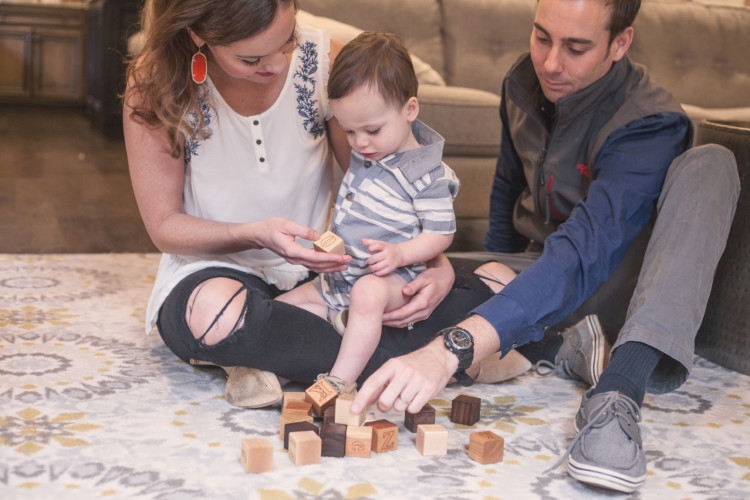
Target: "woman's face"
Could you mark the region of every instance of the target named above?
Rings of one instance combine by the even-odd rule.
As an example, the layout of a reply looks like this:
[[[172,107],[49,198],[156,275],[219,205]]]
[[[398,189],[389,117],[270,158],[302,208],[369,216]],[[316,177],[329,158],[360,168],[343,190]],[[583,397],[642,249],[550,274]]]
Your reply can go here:
[[[252,37],[237,41],[228,45],[207,45],[213,60],[218,69],[233,78],[249,80],[255,83],[265,84],[275,80],[280,75],[285,79],[289,64],[290,55],[296,47],[297,41],[295,11],[293,3],[281,4],[276,16],[266,30]]]

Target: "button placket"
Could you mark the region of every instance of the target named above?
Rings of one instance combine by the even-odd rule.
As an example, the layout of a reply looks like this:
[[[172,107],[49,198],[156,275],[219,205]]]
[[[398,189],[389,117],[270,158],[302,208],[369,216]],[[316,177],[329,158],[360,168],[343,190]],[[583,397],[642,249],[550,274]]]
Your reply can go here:
[[[267,159],[267,154],[265,146],[265,139],[263,135],[263,129],[260,120],[255,117],[252,121],[252,134],[254,138],[253,146],[256,159],[257,166],[259,170],[264,172],[269,170],[269,165]]]

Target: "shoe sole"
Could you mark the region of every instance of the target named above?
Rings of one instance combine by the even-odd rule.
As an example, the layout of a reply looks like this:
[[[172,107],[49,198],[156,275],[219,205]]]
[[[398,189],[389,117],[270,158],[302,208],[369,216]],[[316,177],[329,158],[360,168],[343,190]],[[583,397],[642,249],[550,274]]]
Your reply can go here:
[[[600,324],[597,317],[592,315],[586,317],[590,329],[593,333],[592,345],[593,349],[589,377],[591,381],[591,387],[595,387],[599,381],[599,377],[603,370],[606,357],[606,341]]]
[[[568,461],[568,472],[571,477],[581,482],[614,490],[626,493],[631,493],[644,484],[646,478],[645,474],[637,477],[633,477],[604,468],[581,463],[569,458]]]

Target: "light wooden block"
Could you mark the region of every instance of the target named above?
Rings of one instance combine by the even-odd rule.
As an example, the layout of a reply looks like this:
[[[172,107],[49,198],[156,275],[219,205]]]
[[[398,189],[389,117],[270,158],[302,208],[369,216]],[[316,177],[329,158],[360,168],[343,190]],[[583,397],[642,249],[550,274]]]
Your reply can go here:
[[[448,431],[442,425],[436,424],[420,424],[417,429],[416,447],[421,454],[427,456],[436,456],[447,455]]]
[[[345,246],[342,238],[330,231],[326,231],[318,240],[313,243],[314,248],[316,251],[343,255],[345,254]]]
[[[273,469],[273,446],[266,438],[256,438],[254,439],[246,439],[242,441],[241,448],[241,455],[240,460],[243,467],[247,473],[257,473],[268,472]]]
[[[313,431],[302,431],[291,433],[289,439],[289,446],[288,450],[291,461],[296,465],[302,465],[317,464],[321,462],[322,441],[319,435]]]
[[[372,442],[372,434],[373,428],[366,426],[347,426],[346,437],[345,456],[369,458],[371,456]]]
[[[357,414],[351,412],[351,405],[354,399],[354,394],[341,394],[335,401],[335,415],[334,422],[338,424],[342,424],[350,426],[362,426],[366,416],[364,412]]]
[[[289,391],[287,392],[283,392],[282,407],[282,412],[284,408],[285,408],[287,404],[293,401],[306,401],[306,395],[304,391]]]
[[[311,423],[313,422],[313,417],[309,415],[299,414],[286,414],[282,413],[280,417],[279,424],[279,438],[284,441],[285,433],[285,427],[287,424],[304,421]]]
[[[284,448],[288,450],[289,444],[289,437],[291,433],[295,432],[306,431],[310,430],[316,432],[316,434],[319,434],[319,428],[313,423],[309,421],[299,421],[297,422],[287,423],[284,428]]]
[[[373,451],[380,453],[397,450],[398,444],[398,426],[392,422],[384,419],[380,419],[374,421],[368,422],[364,425],[373,427],[372,442],[371,446]]]
[[[470,458],[482,464],[486,464],[502,462],[504,449],[504,439],[490,430],[487,431],[477,432],[470,434],[468,453]]]
[[[292,400],[285,403],[282,407],[282,414],[291,415],[295,414],[300,415],[305,415],[312,416],[312,405],[309,401]]]
[[[322,442],[322,456],[331,457],[345,457],[347,425],[332,423],[323,423],[320,428],[320,435]]]
[[[424,424],[435,424],[435,409],[428,402],[418,413],[414,414],[409,412],[405,412],[405,417],[404,422],[405,426],[410,432],[415,433],[419,425]]]
[[[312,404],[314,416],[322,417],[325,409],[329,406],[333,405],[334,401],[338,397],[338,393],[325,378],[321,378],[305,390],[306,400]]]
[[[456,423],[468,426],[473,425],[480,420],[481,399],[473,396],[465,395],[458,395],[452,402],[450,421]]]

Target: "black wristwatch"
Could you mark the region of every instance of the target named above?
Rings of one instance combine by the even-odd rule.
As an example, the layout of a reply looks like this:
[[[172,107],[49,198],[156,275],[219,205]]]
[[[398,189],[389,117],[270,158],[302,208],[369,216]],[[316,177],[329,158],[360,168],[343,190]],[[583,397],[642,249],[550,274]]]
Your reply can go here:
[[[442,334],[445,347],[457,356],[459,361],[457,370],[453,376],[460,385],[465,386],[469,386],[473,384],[474,380],[464,371],[472,365],[474,356],[474,344],[472,335],[466,330],[457,326],[453,326],[441,330],[438,335]]]

